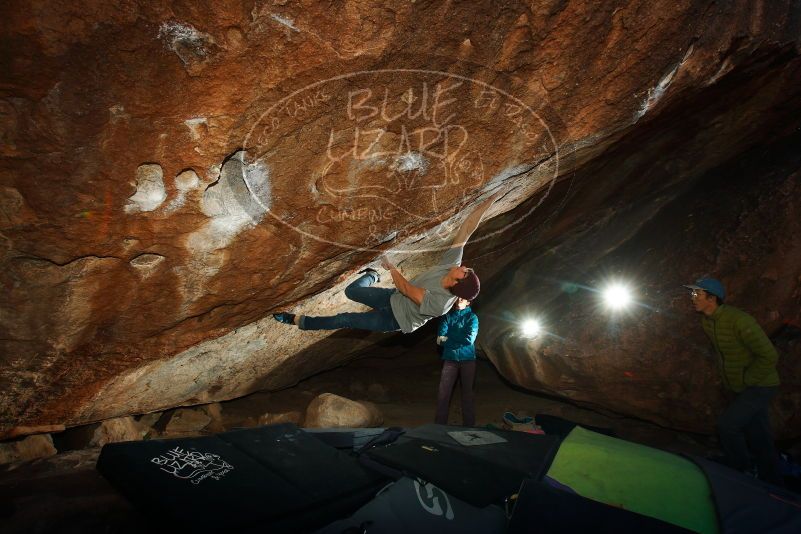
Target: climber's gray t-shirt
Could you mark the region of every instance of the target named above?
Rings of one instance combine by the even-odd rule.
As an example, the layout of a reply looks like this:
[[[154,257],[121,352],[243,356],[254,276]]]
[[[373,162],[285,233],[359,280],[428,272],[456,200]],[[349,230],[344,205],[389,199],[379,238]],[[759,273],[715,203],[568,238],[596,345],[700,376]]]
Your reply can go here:
[[[447,250],[441,258],[439,265],[421,274],[410,281],[410,283],[425,290],[424,296],[420,306],[398,291],[391,295],[390,302],[393,313],[403,332],[408,334],[421,327],[432,318],[442,316],[448,312],[457,298],[441,285],[441,281],[450,269],[461,264],[463,252],[463,247],[454,247]]]

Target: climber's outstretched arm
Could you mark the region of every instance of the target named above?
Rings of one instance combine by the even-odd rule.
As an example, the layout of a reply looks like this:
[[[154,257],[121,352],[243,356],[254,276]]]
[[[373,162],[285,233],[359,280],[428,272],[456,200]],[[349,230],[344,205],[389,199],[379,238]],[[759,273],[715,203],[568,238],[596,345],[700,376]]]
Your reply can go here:
[[[463,247],[477,228],[481,221],[485,213],[502,194],[500,191],[493,194],[478,206],[470,213],[457,231],[451,248]]]

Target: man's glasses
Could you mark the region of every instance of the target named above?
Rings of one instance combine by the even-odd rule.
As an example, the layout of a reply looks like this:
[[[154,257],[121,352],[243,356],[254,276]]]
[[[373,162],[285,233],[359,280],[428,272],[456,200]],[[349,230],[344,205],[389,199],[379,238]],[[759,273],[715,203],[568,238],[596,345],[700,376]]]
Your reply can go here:
[[[691,298],[693,299],[698,298],[701,294],[706,293],[702,290],[692,290],[691,293]]]

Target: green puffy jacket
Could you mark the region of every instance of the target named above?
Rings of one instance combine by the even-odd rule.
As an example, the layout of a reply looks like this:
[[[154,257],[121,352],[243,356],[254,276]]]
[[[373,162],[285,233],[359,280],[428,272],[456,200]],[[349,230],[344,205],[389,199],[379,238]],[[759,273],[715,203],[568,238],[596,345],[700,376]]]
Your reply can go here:
[[[750,386],[776,386],[780,384],[776,364],[779,356],[772,343],[753,317],[738,309],[727,305],[720,305],[711,316],[702,318],[703,329],[712,342],[720,359],[719,365],[721,369],[724,384],[732,391],[739,392]]]

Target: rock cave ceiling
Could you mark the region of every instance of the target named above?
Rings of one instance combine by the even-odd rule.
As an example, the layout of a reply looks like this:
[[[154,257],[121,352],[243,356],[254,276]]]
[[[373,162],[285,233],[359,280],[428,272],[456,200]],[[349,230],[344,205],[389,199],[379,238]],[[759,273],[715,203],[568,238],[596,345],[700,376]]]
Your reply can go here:
[[[349,332],[297,332],[269,319],[279,308],[328,313],[348,306],[341,291],[351,275],[391,250],[407,276],[431,266],[463,211],[496,189],[506,192],[464,254],[482,276],[480,347],[510,383],[683,430],[708,431],[721,398],[701,330],[678,286],[705,273],[717,273],[729,286],[733,300],[779,336],[784,389],[776,410],[784,436],[800,429],[799,348],[791,329],[801,324],[801,255],[799,199],[801,88],[801,2],[789,1],[689,1],[681,3],[632,1],[444,2],[83,2],[6,2],[3,7],[0,101],[0,284],[0,438],[47,431],[127,414],[235,398],[256,390],[281,388],[367,353],[427,350],[429,333],[405,337]],[[614,276],[629,276],[639,295],[638,312],[613,319],[598,313],[591,288]],[[513,326],[526,314],[540,314],[550,335],[528,341],[515,335]]]

